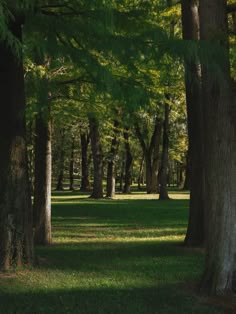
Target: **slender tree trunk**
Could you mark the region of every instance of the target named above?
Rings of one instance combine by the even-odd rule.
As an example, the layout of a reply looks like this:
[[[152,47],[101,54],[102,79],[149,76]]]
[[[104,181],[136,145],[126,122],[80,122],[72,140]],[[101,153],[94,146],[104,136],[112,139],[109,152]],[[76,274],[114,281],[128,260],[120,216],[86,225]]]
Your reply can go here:
[[[202,290],[213,295],[224,295],[232,292],[232,280],[235,267],[236,209],[235,211],[236,197],[236,192],[235,188],[236,184],[236,122],[236,102],[233,98],[229,59],[228,38],[227,12],[225,0],[200,0],[200,22],[201,38],[203,42],[208,44],[209,62],[202,64],[202,76],[203,96],[204,130],[205,151],[204,160],[205,164],[206,204],[205,218],[206,226],[206,262],[205,269],[201,285]]]
[[[65,130],[64,128],[60,130],[61,139],[60,143],[59,162],[59,172],[57,184],[56,189],[58,191],[63,191],[64,172],[65,154]]]
[[[75,139],[73,135],[71,143],[71,152],[70,159],[69,174],[69,178],[70,184],[69,183],[69,188],[72,192],[74,189],[74,167],[75,161],[74,157],[75,153]]]
[[[144,176],[143,171],[144,173],[143,169],[144,171],[144,166],[145,156],[143,155],[140,165],[139,171],[138,184],[138,189],[141,190],[141,185],[143,185],[144,181]]]
[[[24,113],[25,107],[24,82],[22,58],[17,59],[6,42],[0,41],[0,91],[2,107],[2,113],[0,116],[0,215],[0,270],[6,270],[13,266],[21,266],[24,264],[32,264],[33,258],[33,239],[32,214],[27,162],[26,133]],[[21,41],[21,30],[22,26],[16,15],[11,26],[12,33]]]
[[[89,122],[91,141],[92,152],[93,158],[94,172],[94,176],[93,191],[91,197],[96,199],[103,198],[103,157],[99,128],[99,124],[96,118],[90,116],[89,118]]]
[[[149,194],[154,193],[158,193],[159,191],[158,174],[160,157],[159,155],[160,151],[160,147],[162,128],[162,120],[157,117],[155,121],[155,125],[151,140],[149,146],[145,143],[144,138],[138,125],[136,125],[136,133],[143,151],[145,157],[146,173],[146,183],[147,193]]]
[[[28,169],[30,188],[30,193],[33,197],[34,191],[34,128],[33,123],[34,122],[30,121],[26,133],[27,133],[26,137],[27,143],[27,153],[28,165]]]
[[[167,182],[168,160],[169,140],[169,121],[170,107],[167,103],[165,106],[165,116],[163,128],[163,138],[162,153],[160,171],[159,177],[160,187],[160,192],[159,199],[161,200],[165,200],[169,199],[167,187]]]
[[[117,120],[115,120],[114,123],[114,136],[112,140],[110,153],[109,156],[108,166],[107,173],[107,192],[106,197],[112,198],[115,194],[115,184],[116,180],[115,169],[116,158],[118,151],[118,137],[117,139],[118,131],[118,126],[119,124]]]
[[[189,220],[187,232],[185,240],[185,245],[190,246],[202,246],[204,242],[204,191],[203,146],[203,130],[202,115],[201,92],[201,70],[199,61],[196,57],[195,60],[185,61],[185,78],[186,98],[188,122],[189,148],[188,157],[189,165],[190,187],[190,201]],[[198,41],[200,36],[199,31],[199,1],[195,0],[182,0],[182,14],[183,36],[184,40],[193,40]]]
[[[125,158],[122,154],[121,167],[120,175],[119,190],[122,191],[123,191],[123,184],[124,178],[125,162]]]
[[[84,133],[80,134],[81,144],[82,164],[82,177],[80,191],[85,192],[89,191],[90,189],[89,170],[88,151],[89,140],[89,136]]]
[[[147,194],[157,193],[157,181],[157,177],[155,177],[156,180],[153,180],[153,176],[155,175],[153,172],[152,166],[152,162],[149,150],[147,151],[146,152],[145,158],[146,164],[146,184]]]
[[[47,245],[51,244],[52,240],[51,233],[51,174],[52,170],[51,139],[51,122],[49,109],[45,115],[45,111],[39,112],[36,118],[36,127],[35,150],[35,177],[34,200],[34,216],[35,238],[35,243],[39,245]]]
[[[125,132],[124,131],[125,147],[126,154],[125,165],[125,169],[124,184],[123,193],[131,193],[132,175],[132,169],[133,157],[132,157],[130,145],[129,140],[129,133],[127,128]]]

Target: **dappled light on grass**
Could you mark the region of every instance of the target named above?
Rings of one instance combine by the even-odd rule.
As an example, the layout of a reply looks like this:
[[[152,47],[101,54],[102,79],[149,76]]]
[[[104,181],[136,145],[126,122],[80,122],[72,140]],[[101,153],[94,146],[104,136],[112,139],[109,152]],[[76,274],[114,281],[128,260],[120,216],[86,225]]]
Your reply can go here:
[[[224,312],[200,303],[187,289],[183,288],[187,282],[196,283],[201,273],[204,259],[201,252],[187,250],[181,246],[186,231],[188,210],[188,200],[178,199],[167,202],[160,202],[156,199],[146,199],[144,195],[127,199],[103,200],[95,201],[79,194],[67,195],[57,193],[53,201],[52,219],[53,223],[53,245],[48,247],[37,247],[37,265],[33,271],[23,271],[8,277],[3,275],[0,280],[0,300],[2,313],[99,313],[121,313],[133,314],[142,313],[174,314],[178,313],[209,314],[219,314]]]
[[[141,192],[134,192],[130,194],[116,194],[114,198],[115,199],[110,199],[104,200],[106,201],[121,200],[119,201],[126,200],[158,200],[160,195],[156,194],[148,194]],[[83,200],[88,199],[88,194],[84,193],[76,193],[66,192],[63,194],[59,192],[56,192],[52,198],[53,202],[56,203],[64,202],[68,203],[72,203],[77,201],[83,199]],[[169,192],[170,199],[176,200],[177,199],[182,200],[186,199],[187,201],[189,198],[189,193],[180,191],[178,192],[174,191],[176,192]],[[88,201],[99,203],[103,203],[105,201],[103,200],[95,200],[89,199]]]

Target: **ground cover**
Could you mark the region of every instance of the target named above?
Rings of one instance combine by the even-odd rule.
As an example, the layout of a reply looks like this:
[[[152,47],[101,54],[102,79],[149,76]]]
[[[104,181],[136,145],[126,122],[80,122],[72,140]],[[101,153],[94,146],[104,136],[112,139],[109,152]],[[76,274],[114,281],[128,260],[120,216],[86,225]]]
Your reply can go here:
[[[0,313],[82,313],[87,314],[102,313],[117,313],[128,314],[145,313],[172,314],[176,313],[195,314],[220,314],[225,312],[204,302],[202,298],[194,294],[194,285],[201,275],[204,259],[201,250],[188,250],[181,246],[186,231],[188,210],[188,194],[172,193],[170,201],[158,201],[155,195],[148,196],[139,192],[131,195],[119,195],[113,200],[91,200],[86,194],[63,192],[53,194],[52,220],[53,224],[53,245],[49,247],[37,247],[37,266],[32,270],[21,270],[17,274],[13,272],[2,274],[0,278]]]

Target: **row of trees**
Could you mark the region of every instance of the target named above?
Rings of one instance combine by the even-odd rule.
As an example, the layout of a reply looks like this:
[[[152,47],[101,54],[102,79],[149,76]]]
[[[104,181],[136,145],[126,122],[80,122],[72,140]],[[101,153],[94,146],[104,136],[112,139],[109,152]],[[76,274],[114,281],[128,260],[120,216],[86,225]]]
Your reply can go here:
[[[184,111],[181,106],[183,102],[183,71],[185,67],[185,81],[189,142],[188,154],[191,192],[189,225],[185,243],[190,246],[201,245],[206,246],[206,265],[201,287],[210,294],[224,294],[233,290],[232,283],[235,261],[235,191],[235,128],[234,73],[230,64],[235,64],[234,39],[229,43],[229,35],[235,33],[235,6],[223,0],[182,1],[182,12],[183,40],[181,40],[180,6],[169,0],[144,2],[140,1],[94,1],[88,4],[84,1],[58,1],[55,5],[42,1],[18,1],[13,5],[7,1],[0,3],[1,24],[0,61],[0,89],[5,111],[0,118],[0,148],[1,152],[0,173],[0,261],[1,269],[33,263],[33,237],[36,243],[51,243],[51,217],[50,204],[51,182],[51,141],[56,129],[60,129],[60,147],[58,155],[59,164],[63,165],[64,159],[65,125],[74,125],[78,118],[82,118],[81,147],[87,149],[89,135],[93,160],[94,179],[92,196],[98,198],[103,196],[103,156],[104,138],[110,138],[110,147],[107,152],[107,196],[114,194],[115,164],[121,133],[124,139],[127,181],[124,189],[129,192],[131,156],[130,135],[134,133],[146,165],[147,193],[157,192],[160,184],[160,197],[167,198],[167,181],[168,151],[171,143],[173,148],[180,144],[175,133],[184,134]],[[28,168],[34,180],[34,207],[32,212]],[[59,166],[58,186],[60,190],[63,174],[63,167]],[[87,186],[88,174],[85,170],[82,185]],[[71,142],[71,161],[73,158],[75,141]],[[175,127],[170,144],[170,126]],[[83,155],[82,164],[87,163]],[[73,172],[73,162],[69,170]]]
[[[157,119],[153,114],[149,115],[148,112],[142,112],[142,116],[137,117],[133,122],[130,118],[129,128],[124,126],[120,118],[111,116],[104,122],[101,118],[97,121],[99,125],[99,136],[96,138],[101,142],[102,160],[103,171],[100,183],[104,185],[107,192],[107,197],[113,197],[117,189],[126,193],[131,192],[131,183],[137,184],[139,189],[146,187],[147,193],[159,193],[158,173],[160,174],[162,155],[166,153],[163,145],[161,145],[163,140],[163,129],[165,121],[164,112]],[[94,133],[90,131],[88,119],[82,123],[78,123],[78,118],[74,125],[57,129],[54,120],[53,127],[52,144],[53,166],[52,177],[53,181],[52,185],[54,189],[59,190],[68,189],[73,190],[78,189],[83,192],[89,192],[93,187],[93,159],[92,155],[90,134]],[[183,187],[186,175],[186,128],[183,122],[182,113],[177,114],[174,110],[170,116],[169,131],[167,140],[170,142],[168,146],[168,163],[166,168],[168,185]],[[34,145],[29,145],[29,152],[31,159],[30,165],[33,165],[34,149]],[[174,136],[176,133],[176,126],[183,129],[179,134],[178,141]],[[34,169],[30,170],[32,179],[34,176]],[[157,107],[156,112],[160,111]],[[142,127],[137,126],[138,123]]]

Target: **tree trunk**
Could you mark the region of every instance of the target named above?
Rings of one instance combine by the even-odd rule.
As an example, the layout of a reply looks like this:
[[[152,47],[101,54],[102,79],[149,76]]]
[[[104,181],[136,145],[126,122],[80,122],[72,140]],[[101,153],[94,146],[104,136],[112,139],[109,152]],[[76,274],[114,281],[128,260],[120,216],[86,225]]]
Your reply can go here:
[[[167,103],[165,106],[165,117],[163,127],[163,138],[162,153],[160,171],[159,176],[160,188],[160,192],[159,199],[161,200],[165,200],[169,199],[167,187],[167,178],[168,164],[168,160],[169,140],[169,121],[170,107]]]
[[[92,152],[93,158],[94,174],[93,191],[91,197],[96,199],[103,198],[103,156],[101,142],[100,138],[99,125],[98,120],[95,118],[90,116],[89,118],[89,122],[91,141]]]
[[[153,174],[152,163],[152,162],[149,150],[147,151],[146,152],[145,158],[146,166],[146,184],[147,194],[157,193],[157,174],[156,176],[154,172]],[[155,180],[153,180],[153,177],[155,177]]]
[[[115,193],[115,184],[116,180],[115,173],[115,168],[116,158],[118,151],[118,137],[117,139],[118,131],[118,122],[116,119],[114,122],[114,136],[112,139],[111,148],[110,152],[109,157],[107,172],[107,192],[106,197],[110,198],[114,197]]]
[[[159,191],[158,175],[159,167],[159,163],[160,157],[159,155],[161,138],[162,126],[162,120],[157,117],[155,121],[155,125],[151,140],[149,146],[145,143],[143,134],[141,134],[141,131],[138,125],[136,125],[136,133],[143,151],[145,157],[146,173],[146,183],[147,193],[149,194],[154,193],[158,193]]]
[[[72,192],[74,189],[74,166],[75,162],[74,158],[75,152],[75,140],[74,136],[72,136],[71,149],[70,163],[69,170],[69,178],[70,184],[69,183],[69,188]]]
[[[189,153],[188,151],[186,158],[185,173],[185,179],[183,189],[183,190],[187,191],[185,190],[190,190],[190,164],[189,157]]]
[[[202,64],[203,108],[204,117],[205,163],[206,205],[205,204],[206,240],[206,262],[205,269],[201,285],[202,290],[213,295],[224,295],[232,292],[232,283],[233,273],[235,269],[235,246],[236,230],[235,226],[236,216],[236,194],[235,190],[236,182],[236,126],[236,104],[233,98],[230,71],[228,40],[227,9],[225,0],[200,0],[200,22],[201,38],[208,47],[209,57],[208,62]]]
[[[82,175],[80,191],[85,192],[89,191],[90,189],[89,170],[88,154],[89,136],[84,133],[83,132],[80,136],[81,141],[81,145],[82,163]]]
[[[13,266],[21,266],[24,264],[32,264],[33,258],[33,244],[32,211],[28,175],[25,120],[24,116],[25,106],[24,81],[22,58],[17,59],[6,42],[0,41],[0,91],[2,106],[2,113],[0,117],[0,179],[0,270],[6,270]],[[12,33],[21,41],[21,30],[22,26],[15,16],[11,26]]]
[[[185,61],[185,79],[186,97],[188,124],[189,146],[188,158],[189,164],[190,188],[190,200],[189,219],[187,233],[185,239],[185,245],[193,247],[194,246],[202,246],[204,243],[204,177],[203,160],[204,156],[203,147],[203,128],[201,94],[201,67],[196,57],[195,60]],[[182,14],[183,36],[184,40],[199,40],[199,16],[198,1],[194,0],[182,0]]]
[[[51,139],[51,124],[50,113],[48,109],[46,115],[44,111],[39,112],[36,118],[36,127],[35,150],[35,176],[34,199],[34,216],[35,238],[35,244],[42,245],[47,245],[51,244],[52,240],[51,233],[51,174],[52,170]]]
[[[29,124],[26,128],[26,134],[27,150],[28,168],[29,181],[30,185],[30,193],[32,197],[34,194],[34,128],[33,123],[31,120]]]
[[[125,169],[124,184],[123,193],[127,193],[125,194],[131,193],[132,175],[132,169],[133,157],[132,157],[130,145],[129,140],[129,133],[127,128],[124,133],[125,145],[126,156],[125,163]]]
[[[145,184],[144,183],[144,172],[143,174],[144,166],[145,156],[143,155],[140,165],[139,171],[138,184],[138,190],[141,190],[141,185]]]
[[[122,191],[123,191],[123,183],[124,179],[125,163],[125,157],[122,153],[121,167],[119,184],[119,190]]]
[[[59,172],[57,184],[56,189],[58,191],[63,191],[64,172],[65,152],[65,146],[64,148],[65,142],[65,130],[64,128],[60,130],[61,140],[60,144],[59,161]]]

